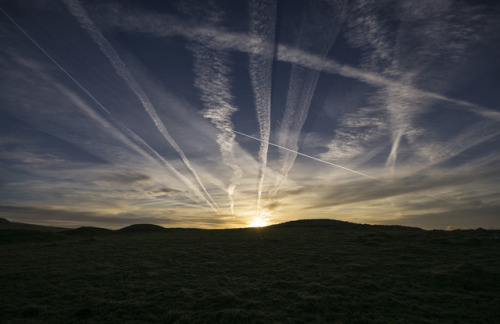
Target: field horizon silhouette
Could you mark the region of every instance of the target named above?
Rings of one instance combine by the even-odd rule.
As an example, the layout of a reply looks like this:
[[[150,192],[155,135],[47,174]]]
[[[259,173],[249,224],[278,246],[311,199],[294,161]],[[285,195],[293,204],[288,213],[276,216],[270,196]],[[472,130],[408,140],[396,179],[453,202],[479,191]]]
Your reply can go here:
[[[83,227],[55,232],[15,229],[0,229],[1,286],[0,321],[7,323],[81,322],[98,323],[312,323],[493,323],[500,315],[500,284],[497,279],[500,272],[500,230],[430,230],[401,226],[367,225],[322,219],[293,221],[265,227],[215,230],[167,228],[149,224],[136,224],[117,230]]]

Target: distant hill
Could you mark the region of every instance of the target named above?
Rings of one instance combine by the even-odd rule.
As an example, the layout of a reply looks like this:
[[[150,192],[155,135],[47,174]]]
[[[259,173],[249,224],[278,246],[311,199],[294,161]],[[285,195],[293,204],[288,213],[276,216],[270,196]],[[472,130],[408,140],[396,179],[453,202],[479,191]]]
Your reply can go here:
[[[135,224],[123,228],[118,230],[118,232],[134,233],[155,232],[162,232],[167,230],[167,229],[163,227],[158,225],[148,224]]]
[[[114,233],[135,233],[164,232],[170,230],[174,230],[174,228],[167,228],[158,225],[150,224],[135,224],[116,230],[112,230],[104,228],[94,227],[89,227],[85,226],[74,229],[28,224],[24,223],[12,222],[0,217],[0,230],[23,230],[58,233],[66,235],[93,236],[99,236]],[[317,227],[344,230],[356,230],[372,228],[378,228],[383,230],[391,228],[410,231],[415,230],[422,230],[417,228],[403,226],[389,225],[373,225],[353,223],[349,222],[330,219],[303,219],[267,226],[267,228],[319,228]],[[175,228],[178,230],[182,228]]]
[[[115,232],[112,230],[103,228],[93,227],[80,227],[75,229],[71,229],[59,232],[60,234],[69,235],[73,235],[92,236],[97,236],[109,234]]]
[[[366,225],[348,222],[329,219],[306,219],[300,220],[291,221],[274,225],[271,226],[276,227],[326,227],[340,229],[350,229],[366,227],[372,225]]]
[[[349,222],[330,219],[306,219],[300,220],[291,221],[270,226],[271,227],[299,227],[303,228],[322,227],[327,227],[333,229],[337,229],[341,230],[348,229],[352,230],[357,229],[366,229],[370,228],[383,230],[390,229],[394,229],[410,231],[421,231],[422,229],[416,227],[412,227],[397,225],[378,225],[362,224]]]
[[[2,218],[0,218],[0,230],[6,230],[4,229],[13,230],[27,230],[45,232],[58,232],[63,231],[68,229],[66,228],[55,227],[49,226],[45,226],[29,224],[14,222],[12,222],[6,219]]]

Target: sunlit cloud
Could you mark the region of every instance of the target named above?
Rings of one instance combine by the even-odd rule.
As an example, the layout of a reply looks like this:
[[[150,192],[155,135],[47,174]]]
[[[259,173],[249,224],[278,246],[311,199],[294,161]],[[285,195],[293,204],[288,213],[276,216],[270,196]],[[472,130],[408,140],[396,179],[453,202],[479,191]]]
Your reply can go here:
[[[194,84],[200,91],[200,97],[204,104],[205,108],[203,112],[203,116],[211,121],[220,132],[217,136],[217,142],[219,146],[223,161],[233,172],[230,183],[227,187],[227,192],[229,200],[229,209],[231,214],[234,214],[234,192],[242,175],[242,170],[236,163],[234,147],[234,140],[235,136],[233,131],[234,127],[232,123],[231,116],[238,110],[231,102],[232,98],[228,74],[230,74],[230,61],[227,53],[224,49],[213,47],[205,47],[205,37],[200,35],[188,46],[194,55],[194,70],[196,77]],[[191,17],[193,9],[181,7],[181,11],[186,11],[190,19],[199,20],[200,18],[215,24],[219,18],[223,13],[219,10],[215,8],[207,9],[200,9],[202,12],[201,17],[195,16]]]
[[[206,202],[217,211],[217,205],[207,191],[198,174],[183,151],[167,130],[164,124],[158,115],[155,108],[148,97],[145,92],[137,81],[132,75],[118,54],[100,30],[88,16],[84,8],[78,0],[64,0],[70,11],[78,20],[84,29],[87,30],[92,38],[98,45],[101,50],[110,61],[118,74],[127,84],[132,91],[138,98],[144,108],[153,121],[158,130],[179,155],[186,166],[188,168],[207,197]]]
[[[2,38],[5,44],[0,51],[2,78],[0,85],[0,164],[2,168],[0,217],[46,225],[119,227],[140,222],[172,226],[213,228],[259,226],[303,218],[330,218],[375,224],[404,224],[430,228],[498,226],[498,183],[499,99],[494,85],[498,83],[497,43],[500,27],[498,6],[448,1],[423,2],[405,1],[318,1],[294,3],[252,0],[247,3],[193,1],[153,5],[147,1],[140,4],[91,3],[70,0],[33,7],[18,2],[1,5]]]

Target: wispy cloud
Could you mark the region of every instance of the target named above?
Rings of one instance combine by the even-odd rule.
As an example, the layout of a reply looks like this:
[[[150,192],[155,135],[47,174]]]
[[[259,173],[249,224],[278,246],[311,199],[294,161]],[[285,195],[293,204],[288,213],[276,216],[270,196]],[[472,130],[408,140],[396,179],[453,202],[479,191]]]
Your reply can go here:
[[[310,208],[316,208],[349,204],[400,196],[412,193],[417,194],[421,197],[438,200],[444,203],[454,205],[455,199],[451,199],[443,198],[438,195],[432,196],[427,196],[426,191],[430,191],[438,189],[451,188],[494,177],[500,176],[500,170],[491,169],[480,172],[474,171],[467,168],[458,168],[452,171],[446,170],[434,170],[425,174],[413,175],[396,179],[391,182],[385,181],[372,182],[364,181],[353,181],[348,183],[336,184],[328,188],[322,188],[323,192],[327,192]],[[461,173],[461,177],[456,176]]]
[[[421,65],[421,70],[406,68],[415,59],[411,58],[402,63],[393,49],[397,46],[391,42],[393,38],[400,43],[399,48],[404,45],[405,37],[421,42],[415,35],[407,35],[402,30],[401,35],[390,35],[379,18],[368,10],[370,6],[377,9],[378,4],[370,2],[359,2],[359,11],[350,12],[351,29],[350,36],[351,41],[364,49],[369,48],[364,70],[345,65],[302,49],[280,44],[276,45],[275,59],[296,64],[305,68],[339,75],[364,82],[380,89],[378,95],[373,97],[373,108],[383,107],[388,115],[388,129],[393,143],[385,163],[393,174],[401,144],[411,142],[414,148],[424,145],[418,137],[427,131],[415,123],[420,115],[428,111],[430,107],[438,102],[448,103],[447,109],[457,109],[470,112],[484,119],[500,120],[500,112],[473,103],[449,97],[433,90],[444,91],[447,85],[442,84],[437,87],[430,87],[426,84],[435,84],[443,70],[429,75],[429,71],[435,70],[436,53],[450,53],[455,60],[463,56],[464,51],[472,40],[470,32],[463,27],[470,23],[470,19],[492,19],[481,14],[465,19],[459,19],[467,12],[467,7],[462,8],[460,13],[445,11],[446,8],[436,9],[432,26],[425,29],[428,24],[422,24],[421,37],[425,37],[433,30],[442,29],[426,47],[414,55],[416,61],[422,57],[430,57]],[[122,28],[152,33],[158,36],[168,36],[180,34],[190,39],[205,34],[205,46],[241,51],[253,54],[264,53],[274,46],[261,40],[257,36],[226,32],[208,25],[192,28],[177,21],[174,28],[168,28],[168,19],[159,20],[159,16],[149,16],[148,25],[139,22],[136,17],[120,16],[121,22],[113,22]],[[361,144],[357,138],[350,142],[342,143],[342,130],[338,130],[336,139],[330,145],[333,154],[324,153],[322,157],[330,156],[365,155]],[[385,130],[380,130],[379,136],[386,136]],[[454,47],[460,51],[454,52]],[[432,143],[427,144],[432,147]]]
[[[372,179],[381,181],[382,179],[372,176],[369,175],[362,172],[351,169],[331,162],[327,161],[302,153],[298,151],[294,151],[286,147],[276,144],[269,142],[267,144],[278,148],[284,151],[293,153],[293,154],[302,156],[315,161],[332,166],[337,168],[342,169],[361,176]],[[262,140],[253,136],[241,132],[235,131],[234,132],[236,133],[255,140],[260,142]]]
[[[172,164],[166,160],[155,150],[140,137],[124,125],[117,121],[112,116],[108,116],[114,124],[118,126],[117,128],[94,112],[94,110],[87,105],[75,94],[54,82],[51,83],[56,86],[74,102],[76,107],[77,107],[86,113],[94,120],[98,122],[105,130],[110,131],[128,147],[139,153],[143,157],[155,163],[160,162],[160,168],[165,167],[177,177],[200,198],[208,204],[215,211],[217,211],[214,206],[192,182],[175,168]],[[111,157],[111,161],[113,161],[113,157]]]
[[[137,183],[135,182],[147,181],[151,179],[148,175],[143,174],[139,173],[135,173],[128,171],[123,171],[121,172],[116,172],[105,176],[101,178],[101,180],[119,184],[128,184],[126,185]]]
[[[207,201],[202,192],[187,178],[140,137],[109,114],[101,115],[76,94],[52,78],[42,66],[29,61],[16,59],[22,72],[23,68],[27,70],[26,74],[17,76],[23,79],[27,78],[33,82],[39,93],[33,94],[41,98],[52,98],[51,105],[60,109],[55,111],[41,109],[35,115],[31,110],[31,102],[21,102],[16,111],[22,118],[32,122],[43,130],[72,143],[95,156],[101,157],[105,161],[117,166],[128,166],[132,168],[137,168],[133,163],[140,157],[143,169],[151,169],[163,173],[170,178],[170,183],[177,182],[167,175],[172,174],[191,190],[202,201]],[[37,154],[38,163],[49,163],[46,159]],[[83,113],[84,118],[78,118],[79,114],[70,113],[75,110]],[[31,156],[30,161],[31,168],[36,164]],[[40,124],[39,120],[45,120],[45,123]],[[22,153],[23,159],[26,159],[26,154]],[[89,125],[96,125],[90,130]],[[188,195],[189,200],[194,198]],[[54,133],[57,128],[58,132]],[[67,128],[67,132],[63,131]]]
[[[333,0],[303,1],[295,3],[251,0],[244,5],[226,2],[181,1],[159,8],[151,3],[131,4],[108,2],[94,4],[69,0],[34,9],[18,2],[3,6],[19,24],[19,28],[0,11],[5,27],[0,33],[6,44],[0,52],[2,75],[0,133],[1,201],[0,216],[28,222],[41,218],[70,226],[90,224],[117,227],[139,222],[151,222],[170,226],[225,227],[247,225],[255,215],[255,206],[273,222],[312,217],[324,217],[371,223],[395,223],[431,227],[460,226],[460,221],[481,219],[486,226],[492,226],[498,206],[499,157],[495,150],[500,134],[495,82],[497,39],[499,7],[460,1]],[[335,29],[339,20],[324,22],[322,16],[334,16],[333,12],[317,8],[345,7],[341,38],[328,50],[327,35],[319,28]],[[210,199],[174,147],[166,141],[160,122],[187,158],[210,195]],[[267,196],[283,178],[285,164],[292,168],[278,193]],[[301,14],[309,15],[303,27],[299,25]],[[275,142],[280,129],[285,146]],[[220,4],[221,11],[207,11],[216,4]],[[218,215],[212,200],[221,207]],[[494,15],[484,9],[497,9]]]
[[[202,115],[211,121],[220,132],[217,138],[223,162],[232,170],[233,174],[227,190],[230,206],[230,213],[234,215],[234,192],[242,175],[242,171],[236,162],[234,149],[235,141],[234,127],[231,118],[233,114],[237,109],[231,102],[232,99],[229,79],[230,67],[230,62],[228,52],[223,48],[205,47],[206,37],[200,36],[193,39],[194,42],[188,46],[194,54],[194,71],[196,75],[195,86],[201,91],[201,99],[206,107]],[[212,23],[216,22],[221,13],[216,9],[203,8],[204,14],[204,18]],[[191,12],[191,7],[187,12]]]
[[[450,2],[438,1],[430,3],[424,2],[396,2],[391,6],[376,1],[360,0],[353,3],[349,12],[349,30],[347,34],[350,43],[364,50],[363,67],[390,80],[399,80],[397,85],[389,81],[384,88],[380,89],[373,101],[376,106],[383,107],[387,111],[392,145],[386,160],[386,165],[393,175],[402,140],[408,145],[421,147],[423,143],[419,138],[424,131],[417,121],[419,116],[431,108],[437,100],[451,103],[486,118],[500,118],[498,112],[421,89],[432,89],[443,93],[449,86],[442,76],[455,70],[466,54],[466,50],[476,38],[475,33],[469,26],[473,25],[480,28],[486,28],[487,23],[479,21],[486,18],[472,6],[464,5],[452,6]],[[400,22],[397,29],[391,24],[392,19]],[[390,8],[382,13],[381,7]],[[432,142],[427,144],[433,146]]]
[[[137,32],[147,33],[159,37],[169,37],[180,35],[190,39],[204,39],[204,46],[256,54],[269,52],[269,48],[276,46],[275,59],[281,61],[295,64],[310,69],[354,79],[378,87],[384,88],[389,87],[400,94],[409,96],[413,98],[420,98],[432,99],[453,104],[450,108],[465,110],[482,117],[500,120],[500,112],[477,104],[447,96],[441,93],[418,87],[414,84],[402,84],[398,78],[392,75],[385,75],[377,71],[371,71],[367,69],[362,69],[340,63],[332,59],[284,44],[267,44],[257,37],[250,34],[229,32],[215,27],[209,24],[192,26],[170,15],[142,12],[138,9],[134,11],[134,15],[127,14],[127,10],[116,5],[100,8],[108,27]]]
[[[375,149],[374,154],[379,152],[380,141],[385,139],[388,129],[385,110],[380,108],[372,108],[362,107],[356,111],[347,113],[338,118],[338,122],[333,134],[333,138],[326,146],[328,151],[323,153],[319,156],[323,159],[340,163],[351,163],[357,158],[362,157],[365,162],[373,155],[369,154],[368,148]]]
[[[261,141],[259,151],[259,175],[257,191],[257,215],[260,217],[262,192],[265,176],[265,170],[267,165],[268,143],[270,139],[271,125],[271,106],[272,84],[272,72],[274,57],[274,47],[269,46],[263,53],[256,54],[250,53],[249,70],[254,94]],[[250,30],[251,34],[259,38],[261,43],[274,44],[275,40],[276,18],[276,1],[258,0],[251,0],[249,4],[250,10]]]
[[[167,130],[164,124],[158,115],[155,108],[142,88],[126,66],[118,54],[100,30],[90,18],[84,8],[78,0],[64,0],[70,11],[78,20],[82,26],[89,34],[112,64],[118,74],[126,83],[139,100],[147,113],[153,121],[158,130],[179,155],[186,166],[191,172],[194,177],[208,199],[207,203],[217,210],[217,205],[208,192],[202,182],[200,177],[183,151]]]
[[[170,227],[184,227],[186,215],[181,215],[176,211],[163,209],[156,211],[149,216],[144,216],[140,213],[130,212],[123,212],[114,214],[104,212],[82,211],[77,211],[67,208],[49,208],[41,206],[22,206],[0,205],[0,217],[19,222],[25,222],[48,226],[59,226],[72,228],[80,226],[98,226],[116,229],[133,224],[142,223],[155,224]],[[199,215],[190,216],[191,226],[202,228],[216,228],[224,226],[229,221],[224,217],[220,217],[204,218]],[[238,222],[233,224],[238,227]]]

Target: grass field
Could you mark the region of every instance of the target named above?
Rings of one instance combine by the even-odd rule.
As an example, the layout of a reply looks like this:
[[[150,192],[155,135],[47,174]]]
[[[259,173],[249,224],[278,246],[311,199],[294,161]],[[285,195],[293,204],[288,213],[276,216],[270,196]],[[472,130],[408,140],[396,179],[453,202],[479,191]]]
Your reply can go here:
[[[309,323],[500,323],[500,231],[424,231],[416,228],[361,225],[323,220],[294,222],[263,228],[221,230],[159,229],[137,226],[119,232],[90,228],[55,233],[15,230],[0,230],[0,323]]]

